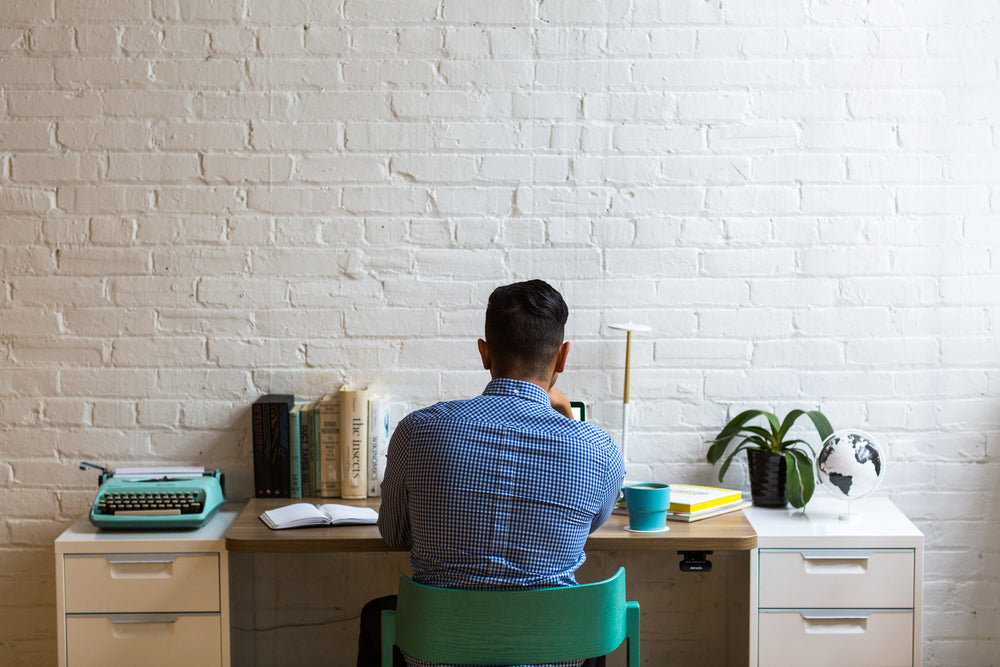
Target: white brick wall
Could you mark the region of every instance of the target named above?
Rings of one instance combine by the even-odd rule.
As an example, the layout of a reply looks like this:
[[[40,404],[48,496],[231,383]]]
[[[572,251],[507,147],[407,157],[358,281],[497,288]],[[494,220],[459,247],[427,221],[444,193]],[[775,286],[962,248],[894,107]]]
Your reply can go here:
[[[75,469],[80,457],[116,465],[165,461],[223,467],[237,496],[250,490],[247,404],[268,390],[314,396],[345,381],[385,383],[410,406],[478,391],[485,382],[473,349],[486,296],[496,284],[539,275],[561,287],[571,305],[574,352],[562,388],[590,404],[592,419],[617,433],[623,342],[606,324],[629,318],[654,326],[635,346],[633,468],[658,479],[712,482],[701,442],[740,407],[823,407],[838,426],[866,427],[886,442],[891,466],[883,487],[926,533],[924,660],[927,665],[986,665],[1000,653],[1000,496],[1000,345],[991,325],[1000,318],[1000,229],[997,225],[1000,115],[996,3],[683,0],[664,2],[296,0],[8,0],[0,12],[0,664],[52,664],[55,650],[51,540],[87,506],[94,478]],[[262,558],[253,577],[278,577]],[[746,488],[742,466],[725,481]]]

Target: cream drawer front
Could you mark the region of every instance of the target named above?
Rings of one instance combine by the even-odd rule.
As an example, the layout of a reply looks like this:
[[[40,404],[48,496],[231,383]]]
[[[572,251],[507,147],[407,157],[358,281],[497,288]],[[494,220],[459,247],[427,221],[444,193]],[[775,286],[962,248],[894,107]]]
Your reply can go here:
[[[157,612],[220,612],[219,560],[217,554],[108,554],[97,556],[66,556],[64,561],[65,569],[65,604],[67,613]]]
[[[852,607],[913,608],[914,559],[913,550],[820,549],[800,550],[761,550],[759,556],[759,607],[764,608]]]
[[[909,611],[861,610],[825,610],[761,612],[759,616],[759,664],[768,667],[841,667],[848,664],[854,667],[910,667],[912,663],[913,641],[913,613]]]
[[[221,664],[221,622],[219,614],[190,615],[166,614],[113,614],[106,616],[71,616],[66,618],[67,656],[67,667],[105,667],[110,666],[175,667],[179,665],[205,666]]]

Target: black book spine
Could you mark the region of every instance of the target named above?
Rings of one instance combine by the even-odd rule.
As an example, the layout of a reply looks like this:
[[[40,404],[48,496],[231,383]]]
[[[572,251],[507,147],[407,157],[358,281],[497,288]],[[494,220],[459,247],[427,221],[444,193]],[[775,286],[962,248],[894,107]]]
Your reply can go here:
[[[290,498],[290,443],[289,420],[289,406],[279,403],[274,405],[270,416],[272,433],[271,444],[271,464],[273,497]]]
[[[255,497],[268,497],[269,481],[267,477],[266,452],[266,443],[268,439],[266,413],[266,405],[256,401],[252,406],[252,424],[254,479]]]
[[[253,404],[254,477],[255,483],[255,493],[256,497],[287,498],[291,496],[290,465],[289,414],[294,402],[294,395],[265,395]]]

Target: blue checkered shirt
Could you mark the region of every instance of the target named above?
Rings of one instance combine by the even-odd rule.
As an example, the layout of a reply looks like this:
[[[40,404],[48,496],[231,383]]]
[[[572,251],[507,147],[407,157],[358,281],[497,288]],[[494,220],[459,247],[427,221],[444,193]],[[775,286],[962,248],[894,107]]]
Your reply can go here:
[[[378,524],[382,536],[389,546],[409,546],[415,582],[438,587],[488,590],[553,587],[576,584],[574,572],[585,561],[584,546],[588,535],[610,517],[625,474],[622,455],[608,434],[589,423],[568,419],[552,409],[547,392],[533,383],[501,378],[493,380],[477,398],[442,403],[411,413],[398,424],[390,442]]]

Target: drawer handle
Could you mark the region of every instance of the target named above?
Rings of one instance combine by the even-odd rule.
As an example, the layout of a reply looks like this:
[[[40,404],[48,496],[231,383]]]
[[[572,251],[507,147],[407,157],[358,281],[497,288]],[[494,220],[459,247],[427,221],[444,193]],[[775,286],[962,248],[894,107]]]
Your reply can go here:
[[[175,563],[174,559],[151,559],[147,560],[127,559],[108,559],[110,575],[113,579],[168,579],[172,577]]]
[[[112,617],[107,617],[111,625],[144,624],[156,623],[161,624],[172,624],[178,621],[180,614],[171,614],[156,613],[152,614],[119,614]]]
[[[871,556],[871,551],[865,550],[858,550],[838,549],[836,550],[813,550],[801,553],[803,559],[809,561],[813,560],[818,561],[828,561],[832,560],[849,561],[868,560]]]
[[[871,615],[871,611],[863,610],[841,611],[842,610],[804,610],[799,612],[800,616],[806,620],[868,620]]]
[[[167,614],[123,614],[108,618],[111,624],[112,637],[116,639],[129,640],[134,640],[146,637],[169,637],[173,636],[179,615]]]
[[[172,557],[154,556],[146,558],[136,555],[132,555],[127,557],[115,556],[109,556],[105,557],[107,562],[112,565],[125,564],[171,564],[175,562],[176,558]]]
[[[860,611],[815,610],[799,612],[804,622],[805,634],[844,635],[866,634],[870,612]]]
[[[803,552],[802,556],[804,563],[805,572],[809,574],[828,575],[863,575],[868,571],[870,552],[860,551],[846,552],[842,551],[818,552]]]

